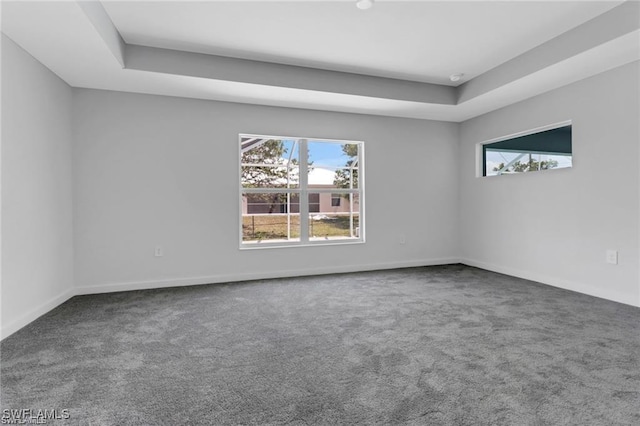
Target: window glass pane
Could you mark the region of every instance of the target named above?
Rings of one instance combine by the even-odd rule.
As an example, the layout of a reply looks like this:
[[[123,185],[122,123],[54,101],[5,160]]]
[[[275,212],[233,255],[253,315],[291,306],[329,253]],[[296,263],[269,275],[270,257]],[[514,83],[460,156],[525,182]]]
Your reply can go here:
[[[360,170],[363,159],[363,142],[345,142],[251,135],[240,135],[240,175],[240,189],[242,201],[241,223],[242,229],[241,246],[250,246],[262,243],[317,242],[324,240],[363,240],[360,230],[361,222],[361,208],[358,201],[362,188]],[[300,179],[300,158],[307,158],[308,174]],[[302,229],[300,222],[301,209],[309,213],[309,226]],[[306,194],[302,200],[300,194]]]
[[[357,193],[338,194],[324,193],[309,194],[317,198],[319,207],[317,214],[310,211],[309,230],[309,237],[311,241],[344,239],[355,238],[359,238],[359,222],[360,214],[359,197]],[[340,205],[336,206],[332,204],[336,197],[340,197]]]
[[[247,137],[241,139],[241,183],[243,188],[287,188],[298,187],[299,183],[298,171],[299,157],[299,149],[297,141],[281,139],[255,138]]]
[[[572,125],[530,134],[483,145],[483,175],[487,176],[528,172],[560,168],[572,167]]]
[[[486,165],[486,176],[491,176],[501,174],[508,174],[562,168],[572,167],[572,155],[552,155],[529,153],[520,153],[493,151],[487,150],[485,157]]]
[[[309,159],[310,163],[315,166],[333,168],[348,166],[348,162],[353,161],[358,158],[359,146],[361,145],[357,143],[344,143],[328,141],[312,140],[308,141]]]
[[[298,241],[300,236],[299,203],[298,194],[278,193],[244,193],[243,198],[242,226],[243,242],[282,241]]]
[[[358,163],[360,143],[345,143],[314,141],[310,141],[308,145],[310,166],[309,185],[319,184],[320,180],[326,185],[331,185],[341,188],[356,188],[359,186],[358,177]],[[333,182],[328,183],[326,178],[328,170],[333,173],[331,181]]]

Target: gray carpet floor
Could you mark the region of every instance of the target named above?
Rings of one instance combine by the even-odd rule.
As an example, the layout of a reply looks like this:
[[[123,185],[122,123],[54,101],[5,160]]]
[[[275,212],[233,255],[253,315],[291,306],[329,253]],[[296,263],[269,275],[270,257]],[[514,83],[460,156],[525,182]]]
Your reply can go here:
[[[640,425],[640,309],[511,277],[460,265],[444,266],[115,293],[75,297],[0,343],[2,409],[68,409],[72,418],[54,424],[110,425],[285,424],[571,425]]]

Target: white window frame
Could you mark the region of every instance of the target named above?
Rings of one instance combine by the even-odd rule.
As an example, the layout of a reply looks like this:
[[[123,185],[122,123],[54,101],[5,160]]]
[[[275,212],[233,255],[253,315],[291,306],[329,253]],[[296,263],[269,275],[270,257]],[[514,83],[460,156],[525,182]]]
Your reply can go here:
[[[364,141],[321,138],[281,136],[240,133],[238,137],[238,161],[239,213],[239,250],[248,250],[273,248],[358,244],[365,243],[365,186],[364,155],[365,145]],[[299,177],[298,188],[242,188],[242,142],[243,138],[251,138],[297,140],[300,155],[299,162]],[[275,241],[243,242],[243,195],[247,193],[270,193],[287,193],[299,195],[300,237],[298,241]],[[335,188],[308,188],[308,155],[302,155],[308,153],[307,142],[322,143],[351,144],[359,144],[357,161],[358,165],[358,188],[351,189]],[[356,230],[356,237],[340,239],[312,240],[309,235],[310,220],[309,205],[309,193],[352,194],[358,194],[359,220]],[[353,197],[350,197],[350,217],[353,222]]]

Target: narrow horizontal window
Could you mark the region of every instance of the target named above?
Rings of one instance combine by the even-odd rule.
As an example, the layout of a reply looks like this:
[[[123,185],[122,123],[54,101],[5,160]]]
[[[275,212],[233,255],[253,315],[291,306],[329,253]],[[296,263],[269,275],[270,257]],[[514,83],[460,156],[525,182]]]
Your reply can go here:
[[[334,141],[253,135],[240,135],[241,247],[246,248],[350,242],[364,241],[363,222],[363,142],[349,141]]]
[[[483,176],[490,176],[538,171],[571,167],[573,163],[572,150],[572,125],[564,125],[564,126],[501,140],[482,145],[482,164]]]

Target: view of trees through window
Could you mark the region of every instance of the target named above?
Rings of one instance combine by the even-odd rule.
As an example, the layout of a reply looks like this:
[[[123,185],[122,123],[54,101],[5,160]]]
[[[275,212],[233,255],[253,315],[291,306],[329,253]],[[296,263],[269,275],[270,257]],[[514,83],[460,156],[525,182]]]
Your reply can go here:
[[[571,156],[547,155],[541,154],[527,153],[523,155],[506,152],[495,151],[487,153],[487,157],[492,164],[496,164],[486,174],[490,175],[516,173],[545,170],[562,167],[571,167]]]
[[[247,246],[268,243],[309,243],[325,241],[345,241],[362,240],[361,217],[362,184],[360,180],[363,154],[362,142],[329,141],[297,138],[278,138],[265,136],[241,135],[240,140],[241,158],[240,163],[242,245]]]

